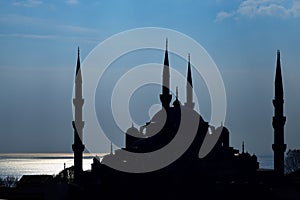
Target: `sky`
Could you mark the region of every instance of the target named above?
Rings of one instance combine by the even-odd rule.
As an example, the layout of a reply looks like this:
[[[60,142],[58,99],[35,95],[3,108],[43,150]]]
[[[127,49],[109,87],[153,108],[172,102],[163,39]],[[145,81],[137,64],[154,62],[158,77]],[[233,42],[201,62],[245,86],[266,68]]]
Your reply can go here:
[[[272,155],[273,132],[272,123],[273,110],[272,101],[274,94],[274,77],[277,48],[281,50],[281,58],[285,97],[285,113],[287,120],[285,127],[285,140],[289,149],[300,148],[300,133],[298,129],[300,109],[298,105],[300,101],[299,87],[300,63],[300,0],[205,0],[201,1],[185,0],[164,1],[159,0],[147,1],[129,0],[125,1],[105,0],[100,1],[64,0],[45,1],[41,0],[0,0],[0,89],[2,93],[0,101],[0,152],[70,152],[73,141],[72,118],[72,95],[77,52],[77,47],[80,46],[82,60],[101,42],[113,35],[132,28],[149,27],[159,27],[172,29],[183,33],[194,39],[206,49],[218,67],[225,85],[227,101],[227,112],[225,125],[230,131],[230,144],[240,150],[243,140],[247,151],[260,155]],[[210,104],[207,92],[200,84],[194,88],[199,93],[201,115],[207,121],[210,117]],[[163,62],[163,52],[148,52],[147,61]],[[148,116],[139,116],[135,108],[131,106],[138,125]],[[104,141],[98,141],[102,152],[109,151],[109,144]],[[101,88],[109,90],[104,84],[98,86],[100,90],[96,97],[98,103],[102,100]],[[159,90],[152,89],[151,95],[157,95],[151,102],[158,101]],[[128,64],[125,58],[115,62],[115,66]],[[135,93],[142,99],[143,91]],[[176,62],[176,58],[171,55],[170,60]],[[147,109],[149,103],[144,103]]]

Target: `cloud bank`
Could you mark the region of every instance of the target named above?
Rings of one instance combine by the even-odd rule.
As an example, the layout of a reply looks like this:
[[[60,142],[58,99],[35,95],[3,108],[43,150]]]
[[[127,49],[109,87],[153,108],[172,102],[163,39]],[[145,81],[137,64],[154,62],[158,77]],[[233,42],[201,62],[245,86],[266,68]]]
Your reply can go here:
[[[266,16],[280,18],[293,18],[300,17],[300,0],[243,0],[245,1],[241,2],[237,9],[232,11],[222,11],[218,13],[216,17],[216,21],[221,21],[228,18],[235,18],[237,19],[241,17],[253,18],[259,16]]]

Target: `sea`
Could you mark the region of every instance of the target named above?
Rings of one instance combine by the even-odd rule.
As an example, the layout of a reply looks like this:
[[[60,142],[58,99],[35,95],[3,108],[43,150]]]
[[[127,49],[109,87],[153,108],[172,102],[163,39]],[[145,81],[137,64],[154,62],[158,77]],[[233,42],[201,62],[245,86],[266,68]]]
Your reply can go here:
[[[0,178],[4,178],[8,176],[11,176],[19,178],[24,175],[55,175],[62,171],[65,168],[71,167],[73,164],[73,153],[10,153],[6,154],[0,154]],[[84,154],[83,157],[83,170],[90,170],[94,155]],[[106,154],[99,153],[97,156],[101,157]]]
[[[0,178],[4,178],[8,176],[12,176],[20,179],[24,175],[56,175],[65,168],[73,166],[73,153],[36,153],[32,154],[16,153],[10,153],[8,154],[0,154]],[[263,156],[258,156],[259,166],[262,169],[273,169],[273,156],[267,155],[261,155]],[[83,170],[90,170],[94,155],[88,154],[84,154],[83,159]],[[101,153],[96,155],[101,157],[106,154]]]

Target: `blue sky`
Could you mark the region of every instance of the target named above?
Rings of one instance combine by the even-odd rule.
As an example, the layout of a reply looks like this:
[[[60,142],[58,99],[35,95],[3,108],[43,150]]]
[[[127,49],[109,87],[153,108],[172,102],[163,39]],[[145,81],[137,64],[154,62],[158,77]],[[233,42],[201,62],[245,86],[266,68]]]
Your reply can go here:
[[[299,89],[300,81],[299,74],[300,54],[300,0],[208,0],[198,1],[186,0],[162,1],[158,0],[150,1],[92,1],[73,0],[65,1],[53,1],[31,0],[16,1],[2,0],[0,4],[0,90],[2,91],[0,109],[1,131],[0,152],[70,152],[73,136],[71,124],[72,116],[72,92],[77,46],[81,48],[82,61],[96,45],[111,35],[133,28],[153,26],[173,29],[181,32],[193,38],[205,48],[218,66],[223,78],[226,88],[228,104],[227,118],[225,124],[231,132],[231,145],[240,149],[242,141],[245,140],[247,151],[261,155],[272,153],[273,131],[271,124],[273,109],[272,105],[275,62],[277,49],[281,49],[285,94],[286,134],[285,138],[289,148],[300,148],[300,134],[298,130],[300,109],[298,105],[300,101]],[[99,142],[104,151],[110,149],[108,144]],[[204,108],[203,118],[210,119]]]

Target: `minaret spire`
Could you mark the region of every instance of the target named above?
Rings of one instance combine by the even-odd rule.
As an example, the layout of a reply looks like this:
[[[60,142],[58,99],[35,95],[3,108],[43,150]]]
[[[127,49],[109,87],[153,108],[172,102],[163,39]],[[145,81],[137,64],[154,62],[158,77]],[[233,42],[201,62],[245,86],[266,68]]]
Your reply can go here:
[[[76,73],[76,77],[80,69],[80,50],[78,46],[78,53],[77,60]]]
[[[286,120],[286,118],[283,113],[283,107],[284,101],[282,77],[281,71],[280,52],[281,51],[277,50],[276,75],[275,73],[275,97],[273,101],[274,111],[274,115],[272,124],[274,129],[274,143],[272,146],[272,148],[274,152],[274,170],[276,175],[279,176],[283,176],[284,174],[284,153],[286,149],[286,144],[284,144],[284,127]]]
[[[169,91],[170,85],[170,75],[169,66],[168,49],[168,39],[166,39],[166,45],[164,61],[163,72],[162,83],[163,81],[162,89],[162,93],[160,96],[160,98],[162,105],[163,108],[167,109],[171,106],[168,104],[170,104],[172,97],[171,93],[170,95],[170,89]]]
[[[78,49],[78,54],[76,70],[75,79],[75,97],[73,100],[73,104],[75,108],[74,111],[75,109],[74,121],[72,121],[72,123],[74,131],[74,143],[72,147],[74,154],[74,176],[75,182],[79,180],[82,173],[82,155],[85,147],[84,146],[82,141],[83,137],[82,138],[83,134],[84,121],[82,121],[82,109],[84,101],[83,97],[82,96],[82,79],[81,72],[80,59],[79,46]]]
[[[280,56],[280,52],[281,51],[277,50],[277,58],[276,67],[275,84],[275,99],[283,99],[283,87],[282,78],[281,67]]]
[[[187,74],[186,91],[186,102],[185,104],[186,106],[191,108],[192,109],[194,108],[193,95],[193,85],[191,72],[190,55],[189,53],[188,56],[188,69]]]

